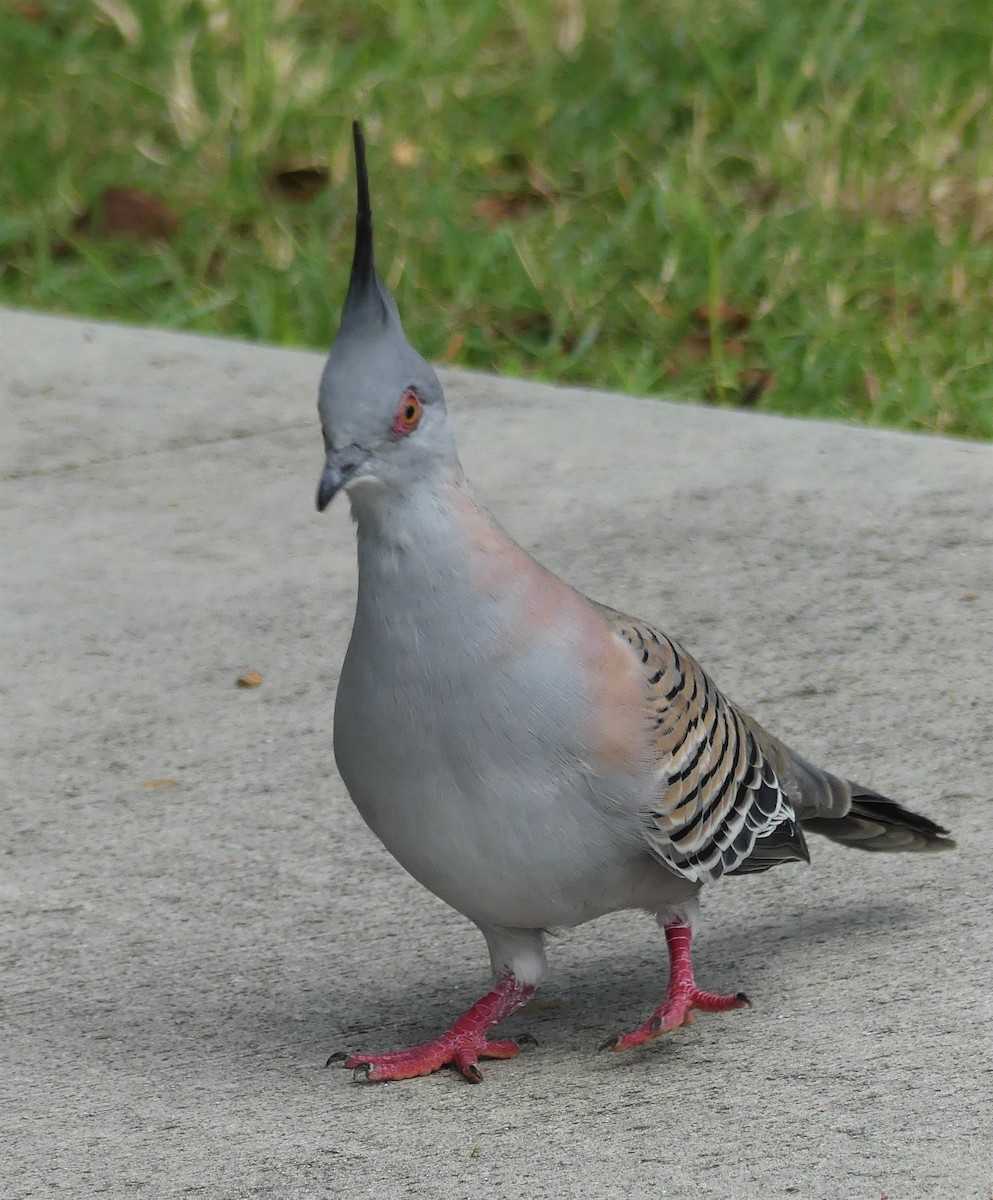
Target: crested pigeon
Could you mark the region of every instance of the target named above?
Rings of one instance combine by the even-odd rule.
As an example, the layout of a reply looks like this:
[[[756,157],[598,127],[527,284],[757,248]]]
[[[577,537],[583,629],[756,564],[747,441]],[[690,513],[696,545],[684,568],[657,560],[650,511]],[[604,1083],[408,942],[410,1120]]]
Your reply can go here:
[[[718,1012],[748,1005],[745,994],[712,994],[696,986],[690,943],[703,884],[809,857],[805,834],[811,832],[869,851],[937,851],[954,845],[943,828],[884,796],[820,770],[783,744],[727,698],[683,647],[651,625],[588,599],[541,566],[476,504],[465,480],[437,374],[406,340],[393,298],[376,274],[364,140],[355,122],[357,209],[354,254],[339,330],[321,379],[318,406],[326,453],[316,503],[322,511],[340,490],[347,494],[357,529],[359,577],[354,625],[340,675],[334,714],[334,756],[358,812],[393,855],[418,881],[476,924],[487,941],[495,987],[436,1039],[401,1052],[331,1055],[368,1081],[409,1079],[452,1065],[471,1083],[482,1080],[479,1059],[516,1057],[520,1042],[490,1037],[492,1028],[528,1001],[545,970],[544,933],[626,908],[653,914],[666,937],[671,967],[665,1000],[642,1027],[607,1039],[601,1048],[624,1051],[692,1021],[694,1010]]]

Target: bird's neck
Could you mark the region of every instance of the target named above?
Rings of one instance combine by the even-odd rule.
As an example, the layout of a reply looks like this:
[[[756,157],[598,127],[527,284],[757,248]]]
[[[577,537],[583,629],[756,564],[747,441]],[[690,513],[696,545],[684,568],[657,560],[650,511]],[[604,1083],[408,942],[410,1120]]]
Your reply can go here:
[[[432,544],[451,524],[451,513],[468,491],[461,465],[457,461],[434,474],[422,476],[402,488],[377,482],[362,482],[348,491],[352,514],[358,529],[359,545],[393,552],[413,550]]]
[[[391,610],[391,620],[417,624],[439,614],[451,622],[458,615],[474,619],[491,606],[543,586],[552,578],[476,504],[460,469],[441,480],[420,483],[397,497],[369,492],[363,496],[358,488],[352,496],[353,514],[358,525],[359,611],[370,615]]]
[[[478,512],[459,465],[433,478],[422,478],[401,490],[362,484],[350,493],[352,513],[357,526],[360,604],[381,602],[390,591],[401,597],[406,592],[415,604],[421,596],[445,587],[465,562],[463,526],[466,512]]]

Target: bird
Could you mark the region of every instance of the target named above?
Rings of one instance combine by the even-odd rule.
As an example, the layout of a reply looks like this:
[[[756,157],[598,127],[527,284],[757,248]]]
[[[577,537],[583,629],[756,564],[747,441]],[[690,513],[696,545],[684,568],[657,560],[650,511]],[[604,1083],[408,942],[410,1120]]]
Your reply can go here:
[[[746,994],[706,992],[696,984],[691,950],[703,886],[809,858],[808,833],[866,851],[942,851],[955,846],[947,830],[879,793],[822,770],[778,740],[724,694],[689,652],[654,625],[589,599],[540,564],[475,501],[463,471],[438,376],[404,335],[396,302],[376,272],[366,149],[361,124],[353,122],[357,204],[353,258],[340,324],[320,379],[318,405],[325,455],[315,502],[322,512],[339,492],[346,493],[356,527],[358,578],[354,623],[340,673],[334,710],[333,747],[338,770],[358,813],[413,878],[479,927],[488,947],[494,987],[448,1028],[427,1042],[394,1052],[338,1052],[330,1057],[367,1082],[410,1079],[451,1066],[472,1084],[482,1081],[481,1059],[513,1059],[524,1041],[491,1036],[494,1027],[529,1001],[546,970],[546,935],[622,910],[642,910],[655,918],[668,945],[669,975],[664,1000],[641,1027],[608,1037],[599,1048],[620,1053],[693,1022],[695,1012],[721,1012],[749,1006]]]

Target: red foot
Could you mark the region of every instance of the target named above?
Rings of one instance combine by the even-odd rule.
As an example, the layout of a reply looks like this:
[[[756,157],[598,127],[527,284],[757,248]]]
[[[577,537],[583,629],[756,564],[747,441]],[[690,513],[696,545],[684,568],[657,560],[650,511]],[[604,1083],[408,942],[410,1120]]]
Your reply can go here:
[[[617,1052],[640,1045],[684,1025],[692,1024],[694,1020],[693,1011],[720,1012],[749,1006],[750,1002],[744,994],[720,995],[703,991],[695,985],[691,956],[691,931],[688,925],[676,923],[664,927],[670,958],[670,975],[665,1001],[641,1028],[608,1038],[599,1048]]]
[[[346,1068],[355,1069],[355,1079],[363,1078],[374,1082],[406,1079],[428,1075],[447,1065],[454,1065],[470,1083],[480,1083],[483,1077],[478,1064],[478,1058],[513,1058],[520,1054],[521,1046],[514,1040],[489,1040],[487,1036],[492,1027],[520,1008],[534,993],[534,985],[522,985],[512,976],[507,976],[439,1037],[405,1051],[375,1054],[332,1055],[328,1062],[341,1061]]]

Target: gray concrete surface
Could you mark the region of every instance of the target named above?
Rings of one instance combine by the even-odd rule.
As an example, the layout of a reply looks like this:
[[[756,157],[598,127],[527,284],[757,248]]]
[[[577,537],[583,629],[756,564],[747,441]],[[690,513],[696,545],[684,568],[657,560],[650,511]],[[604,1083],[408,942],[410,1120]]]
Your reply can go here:
[[[948,823],[961,842],[954,855],[875,858],[817,842],[813,864],[725,882],[707,895],[696,961],[702,985],[749,992],[752,1010],[710,1017],[638,1053],[596,1056],[599,1040],[647,1016],[664,982],[664,946],[649,919],[629,913],[566,934],[551,947],[552,974],[539,1003],[505,1026],[534,1032],[541,1046],[517,1061],[490,1065],[480,1088],[447,1073],[405,1084],[366,1086],[321,1065],[332,1050],[391,1048],[434,1033],[485,985],[485,949],[472,928],[406,877],[359,822],[334,771],[329,731],[336,678],[349,630],[354,584],[353,537],[344,504],[319,518],[312,504],[322,452],[313,408],[321,356],[3,311],[0,315],[0,393],[3,397],[6,794],[3,803],[0,1196],[373,1197],[987,1197],[993,1190],[993,1018],[989,865],[993,854],[993,447],[690,407],[446,372],[445,381],[467,468],[481,498],[528,548],[593,596],[657,620],[696,651],[726,689],[801,750]],[[255,691],[234,686],[252,668],[264,677]]]

